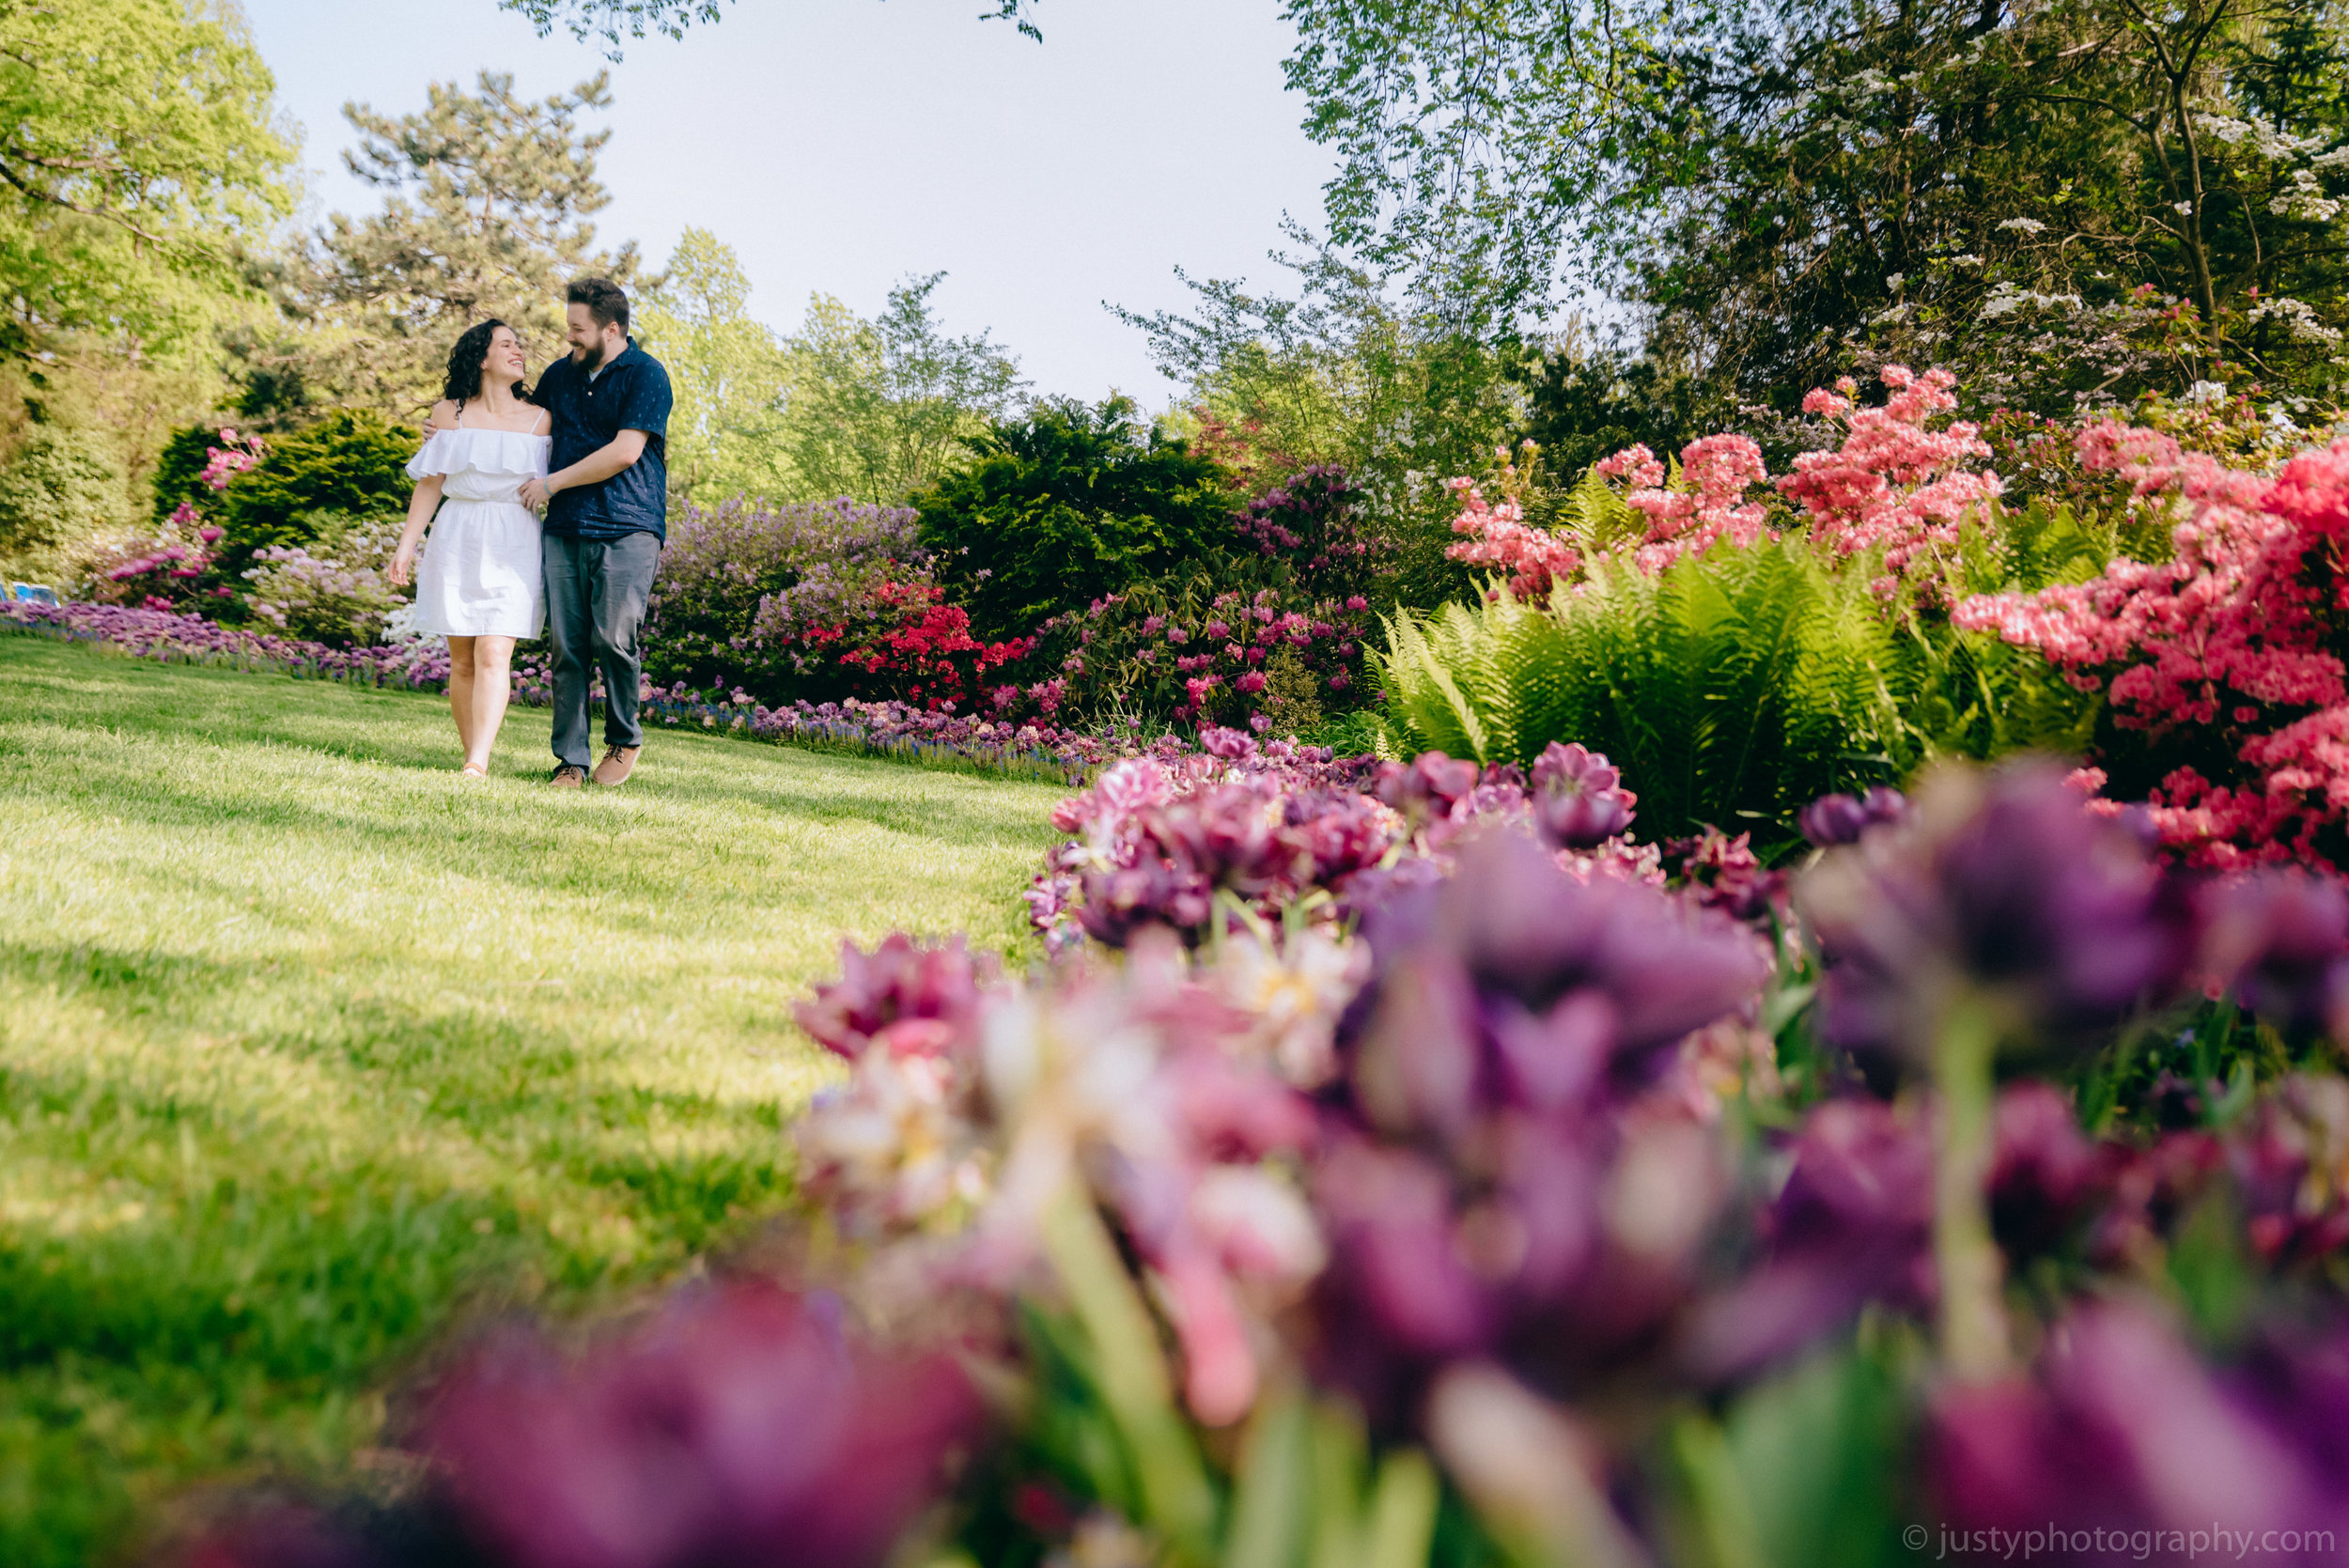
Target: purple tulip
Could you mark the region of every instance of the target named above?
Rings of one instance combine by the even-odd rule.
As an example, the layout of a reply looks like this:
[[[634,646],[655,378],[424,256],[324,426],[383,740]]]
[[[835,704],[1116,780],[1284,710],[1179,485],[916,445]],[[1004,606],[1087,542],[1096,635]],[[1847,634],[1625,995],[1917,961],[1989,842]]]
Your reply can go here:
[[[1797,814],[1797,826],[1805,839],[1816,847],[1825,848],[1857,843],[1869,828],[1900,822],[1907,815],[1908,802],[1899,791],[1878,785],[1860,797],[1835,793],[1821,797]]]
[[[1416,823],[1448,815],[1455,803],[1468,797],[1478,785],[1482,774],[1476,763],[1454,759],[1439,751],[1421,753],[1410,764],[1382,764],[1374,788],[1378,799]]]
[[[979,1413],[972,1386],[948,1356],[888,1357],[858,1343],[842,1327],[836,1304],[747,1281],[681,1294],[646,1329],[568,1366],[537,1335],[516,1335],[487,1344],[437,1388],[425,1421],[425,1442],[463,1517],[483,1542],[519,1568],[747,1568],[786,1560],[800,1568],[873,1568],[927,1499],[947,1452],[975,1434]]]
[[[1767,1253],[1761,1265],[1704,1304],[1691,1326],[1687,1355],[1691,1370],[1707,1381],[1744,1377],[1847,1327],[1864,1304],[1875,1299],[1901,1311],[1916,1310],[1932,1298],[1933,1153],[1930,1137],[1918,1119],[1872,1099],[1826,1101],[1812,1111],[1790,1147],[1793,1162],[1785,1184],[1763,1219]]]
[[[2194,924],[2183,885],[2163,874],[2127,827],[2091,812],[2056,766],[2024,762],[1980,773],[1951,770],[1936,776],[1908,825],[1828,852],[1804,878],[1797,898],[1821,950],[1820,1031],[1832,1044],[1861,1051],[1901,1050],[1922,1062],[1937,1040],[1952,980],[2002,998],[2005,1010],[2058,1032],[2109,1022],[2141,998],[2166,995],[2179,984],[2193,948]]]
[[[1634,818],[1637,796],[1620,786],[1620,774],[1603,754],[1590,752],[1579,743],[1564,745],[1552,741],[1532,765],[1533,819],[1546,839],[1561,847],[1590,848],[1626,831]]]
[[[2050,1328],[2042,1363],[2031,1378],[1944,1387],[1931,1414],[1928,1451],[1936,1509],[1951,1531],[2040,1531],[2040,1560],[2077,1563],[2188,1560],[2190,1539],[2203,1555],[2232,1556],[2271,1530],[2294,1532],[2339,1525],[2342,1511],[2309,1445],[2265,1420],[2260,1406],[2204,1368],[2164,1319],[2146,1307],[2114,1300],[2082,1307]],[[2337,1563],[2338,1534],[2329,1542],[2267,1539],[2263,1560]],[[1965,1556],[1976,1560],[1999,1555],[1991,1548]]]
[[[2080,1130],[2068,1097],[2048,1084],[2026,1081],[2002,1091],[1996,1109],[1995,1156],[1989,1185],[1989,1209],[1994,1231],[2009,1256],[2018,1258],[2048,1250],[2071,1233],[2103,1194],[2109,1166],[2101,1150]]]
[[[2247,1011],[2280,1029],[2328,1027],[2336,1034],[2349,1032],[2349,899],[2339,881],[2293,872],[2252,875],[2213,891],[2201,967],[2217,980],[2234,988]]]

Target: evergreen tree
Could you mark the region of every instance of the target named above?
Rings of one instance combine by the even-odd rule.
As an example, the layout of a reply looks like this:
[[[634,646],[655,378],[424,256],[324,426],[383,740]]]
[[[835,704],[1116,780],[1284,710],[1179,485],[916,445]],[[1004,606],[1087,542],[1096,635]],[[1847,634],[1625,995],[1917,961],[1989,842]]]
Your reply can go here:
[[[354,174],[389,194],[381,211],[362,218],[334,215],[290,290],[293,313],[319,331],[305,379],[327,386],[342,399],[412,418],[436,399],[448,348],[468,326],[492,317],[508,321],[521,337],[535,368],[562,353],[565,286],[579,274],[604,274],[627,288],[637,283],[638,260],[632,241],[608,253],[598,249],[591,216],[611,200],[595,169],[610,132],[583,130],[580,116],[611,105],[606,74],[536,102],[515,96],[512,75],[484,71],[472,94],[452,84],[433,85],[423,112],[394,116],[353,103],[344,113],[362,138],[345,161]]]

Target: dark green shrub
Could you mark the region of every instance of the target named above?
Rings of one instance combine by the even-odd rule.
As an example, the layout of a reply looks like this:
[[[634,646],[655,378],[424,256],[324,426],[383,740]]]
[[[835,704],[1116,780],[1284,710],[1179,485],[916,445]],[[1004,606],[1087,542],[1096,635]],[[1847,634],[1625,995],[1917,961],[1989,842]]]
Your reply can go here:
[[[298,431],[272,438],[264,462],[233,481],[218,499],[217,521],[224,530],[221,551],[224,567],[232,573],[242,569],[260,549],[306,545],[313,538],[311,514],[335,513],[372,518],[403,513],[413,485],[403,470],[417,447],[416,434],[370,411],[344,410]]]
[[[152,519],[157,527],[164,526],[181,505],[189,505],[200,512],[212,509],[219,497],[202,482],[210,449],[219,443],[220,427],[215,423],[201,422],[176,429],[161,450],[151,479]]]
[[[969,612],[973,635],[992,641],[1026,634],[1044,621],[1133,586],[1230,559],[1237,543],[1232,518],[1239,501],[1218,464],[1135,421],[1131,400],[1113,396],[1094,409],[1069,399],[1040,404],[1027,418],[999,422],[974,442],[976,461],[914,496],[923,545],[933,553],[939,580]]]

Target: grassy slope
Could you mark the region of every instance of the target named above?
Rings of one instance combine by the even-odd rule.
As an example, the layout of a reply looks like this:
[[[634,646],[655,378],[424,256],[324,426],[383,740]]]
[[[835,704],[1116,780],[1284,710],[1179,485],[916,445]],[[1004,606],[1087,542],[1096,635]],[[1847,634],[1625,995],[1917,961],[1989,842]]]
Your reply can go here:
[[[775,1207],[788,1185],[781,1120],[826,1071],[787,1023],[789,1003],[832,966],[840,936],[966,928],[985,946],[1018,941],[1016,893],[1036,862],[1055,790],[689,735],[657,735],[625,791],[558,794],[544,786],[546,716],[517,709],[488,784],[455,777],[454,736],[437,698],[138,662],[23,637],[0,637],[0,1563],[80,1563],[192,1477],[330,1463],[368,1439],[399,1361],[456,1314],[500,1302],[589,1293],[666,1271]]]

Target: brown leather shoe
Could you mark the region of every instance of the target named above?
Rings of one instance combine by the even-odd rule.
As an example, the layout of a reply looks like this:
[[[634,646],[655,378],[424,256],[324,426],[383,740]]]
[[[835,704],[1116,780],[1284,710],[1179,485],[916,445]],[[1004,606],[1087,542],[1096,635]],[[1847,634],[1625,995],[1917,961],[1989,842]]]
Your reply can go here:
[[[556,767],[550,776],[549,782],[556,787],[576,789],[583,786],[586,777],[585,770],[575,765],[563,764]]]
[[[593,782],[601,787],[621,784],[630,777],[642,749],[638,747],[609,746],[592,774]]]

